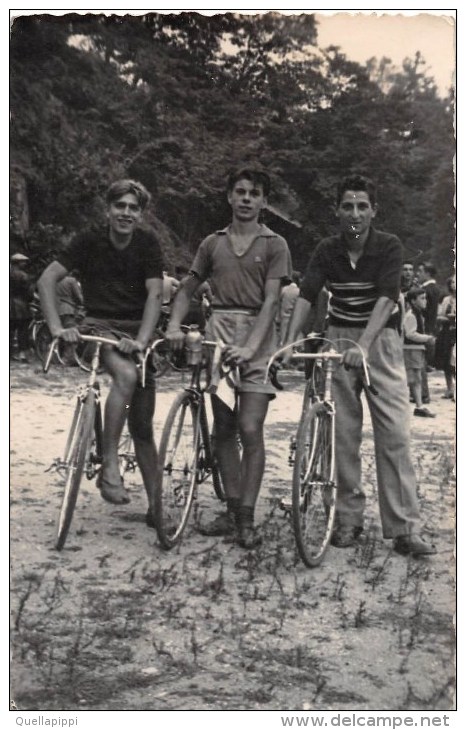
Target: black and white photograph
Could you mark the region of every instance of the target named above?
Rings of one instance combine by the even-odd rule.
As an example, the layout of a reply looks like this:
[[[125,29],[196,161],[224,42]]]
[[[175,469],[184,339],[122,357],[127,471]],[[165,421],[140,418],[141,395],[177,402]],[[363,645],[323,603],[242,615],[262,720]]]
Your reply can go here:
[[[266,728],[297,725],[352,726],[386,717],[389,728],[415,724],[455,727],[456,697],[456,10],[149,10],[9,10],[9,172],[10,714],[18,726],[58,716],[62,727],[78,728],[97,713],[159,713],[150,721],[196,718],[206,728],[233,719]]]

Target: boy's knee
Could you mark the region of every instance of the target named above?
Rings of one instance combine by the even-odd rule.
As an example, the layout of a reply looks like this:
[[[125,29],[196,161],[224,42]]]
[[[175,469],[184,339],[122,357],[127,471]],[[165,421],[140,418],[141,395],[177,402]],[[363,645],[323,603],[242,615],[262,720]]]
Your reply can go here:
[[[260,422],[246,420],[239,423],[239,428],[241,439],[244,445],[258,443],[262,441],[263,437],[263,424]]]

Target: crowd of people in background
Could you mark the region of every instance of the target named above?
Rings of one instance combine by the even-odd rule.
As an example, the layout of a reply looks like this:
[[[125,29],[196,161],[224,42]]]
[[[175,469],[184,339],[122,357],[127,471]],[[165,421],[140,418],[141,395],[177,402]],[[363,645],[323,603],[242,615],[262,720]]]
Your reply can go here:
[[[454,275],[448,278],[446,284],[447,293],[441,289],[436,280],[436,268],[431,262],[420,262],[415,269],[412,263],[407,262],[403,265],[401,290],[402,294],[401,309],[402,313],[405,362],[410,390],[411,401],[415,404],[414,415],[421,417],[436,417],[428,407],[431,401],[428,378],[429,374],[435,370],[442,370],[445,378],[446,390],[442,397],[455,401],[456,359],[456,279]]]
[[[441,370],[444,374],[446,389],[441,398],[455,400],[456,368],[456,280],[455,275],[448,277],[444,291],[436,282],[436,267],[431,262],[422,262],[416,266],[410,262],[404,262],[402,270],[400,308],[400,329],[403,339],[405,363],[410,391],[410,400],[415,404],[414,415],[418,417],[436,417],[428,406],[431,402],[428,375],[435,370]],[[32,318],[41,317],[35,280],[28,271],[30,258],[22,253],[15,253],[10,261],[10,359],[27,363],[31,356],[31,344],[29,340],[29,331]],[[60,316],[64,327],[72,326],[82,318],[84,313],[81,288],[78,279],[78,272],[74,271],[57,285],[57,300]],[[293,271],[291,281],[281,288],[279,309],[276,322],[280,345],[285,342],[290,319],[299,294],[301,272]],[[194,296],[184,324],[197,324],[202,333],[205,329],[210,313],[212,294],[209,284],[206,280]],[[182,267],[176,267],[175,276],[164,270],[163,287],[163,306],[167,317],[181,281],[189,273]],[[320,312],[318,331],[325,328],[325,312]],[[315,329],[313,321],[306,329],[302,336]]]

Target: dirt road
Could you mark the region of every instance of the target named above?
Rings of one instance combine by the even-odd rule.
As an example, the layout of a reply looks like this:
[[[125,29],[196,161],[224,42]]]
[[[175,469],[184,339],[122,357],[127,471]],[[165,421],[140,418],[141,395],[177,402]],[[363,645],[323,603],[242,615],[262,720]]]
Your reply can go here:
[[[307,570],[297,557],[290,522],[277,507],[278,498],[290,490],[291,470],[287,463],[289,439],[299,416],[302,376],[295,372],[285,375],[287,390],[271,404],[266,426],[267,468],[257,514],[265,542],[257,551],[247,552],[221,539],[208,539],[189,527],[181,546],[165,553],[158,547],[155,533],[144,525],[146,503],[138,472],[130,477],[131,505],[115,508],[102,501],[92,482],[84,482],[65,549],[59,554],[53,548],[55,522],[61,495],[60,477],[46,469],[62,452],[72,409],[76,383],[84,375],[75,369],[55,370],[45,377],[36,366],[14,364],[11,370],[11,434],[12,698],[20,710],[436,710],[453,708],[454,514],[454,403],[440,399],[443,384],[439,372],[430,379],[436,419],[413,419],[412,444],[426,535],[437,544],[438,555],[426,561],[407,559],[391,552],[391,542],[382,540],[377,509],[370,425],[367,419],[364,443],[364,478],[368,499],[366,531],[358,546],[347,550],[330,548],[321,567]],[[157,397],[157,434],[180,380],[165,377]],[[212,495],[209,509],[212,514],[220,507]]]

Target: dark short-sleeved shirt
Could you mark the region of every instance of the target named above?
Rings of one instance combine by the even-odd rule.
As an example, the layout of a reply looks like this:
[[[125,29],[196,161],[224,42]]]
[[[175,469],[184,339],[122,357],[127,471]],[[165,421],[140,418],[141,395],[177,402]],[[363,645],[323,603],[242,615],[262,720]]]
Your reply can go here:
[[[153,278],[162,278],[164,266],[160,247],[153,229],[137,228],[128,246],[122,250],[115,248],[109,239],[108,228],[90,230],[76,236],[65,251],[57,259],[67,270],[78,269],[87,315],[91,317],[136,320],[141,320],[147,296],[146,281]]]
[[[265,282],[270,279],[285,279],[291,275],[290,256],[287,243],[283,238],[264,225],[261,225],[260,231],[247,250],[241,256],[235,253],[229,235],[229,227],[208,236],[200,245],[190,270],[203,281],[208,278],[212,292],[212,306],[247,308],[258,310],[262,307],[264,300]]]
[[[402,259],[402,246],[398,238],[394,235],[371,228],[362,254],[353,269],[344,239],[340,234],[321,240],[311,258],[301,286],[301,296],[315,305],[320,290],[325,284],[331,296],[329,303],[329,323],[340,326],[365,327],[379,297],[386,297],[393,300],[394,308],[386,326],[397,327],[399,323],[399,312],[397,304],[400,290]]]

